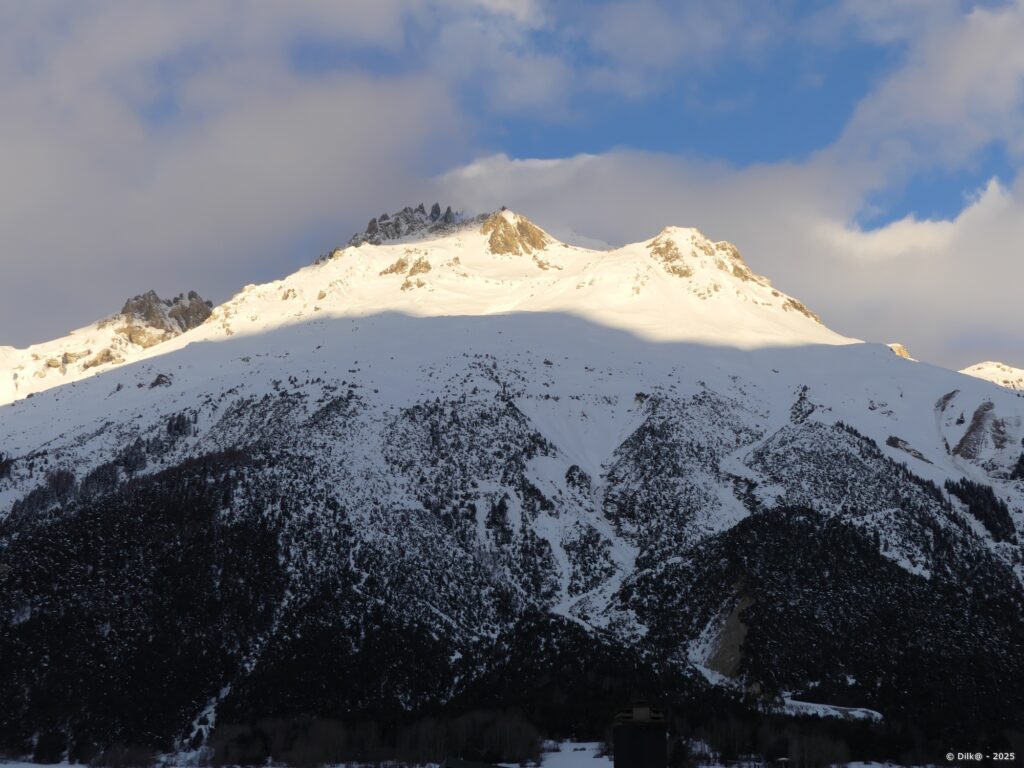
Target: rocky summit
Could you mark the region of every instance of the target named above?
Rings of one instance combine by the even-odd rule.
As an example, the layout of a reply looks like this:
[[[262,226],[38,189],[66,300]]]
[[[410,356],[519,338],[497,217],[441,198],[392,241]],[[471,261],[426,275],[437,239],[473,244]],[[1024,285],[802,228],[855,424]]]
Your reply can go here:
[[[205,301],[194,291],[178,295],[173,299],[163,300],[152,290],[144,294],[127,300],[121,311],[123,317],[138,320],[153,328],[157,328],[173,333],[181,333],[199,326],[209,317],[213,302]]]
[[[208,314],[194,294],[169,304],[147,294],[124,306],[133,321],[169,338],[150,346],[132,340],[93,375],[62,379],[55,367],[35,390],[9,390],[0,419],[0,742],[11,753],[86,760],[117,743],[167,750],[211,749],[226,763],[285,757],[300,732],[356,740],[375,728],[377,744],[410,745],[443,727],[601,739],[616,707],[637,697],[667,702],[705,732],[752,717],[830,716],[828,731],[875,742],[882,756],[936,744],[997,743],[1018,727],[1024,704],[1024,398],[990,382],[905,359],[886,346],[843,337],[749,266],[733,245],[675,225],[639,243],[599,252],[563,243],[513,210],[467,219],[422,206],[377,219],[348,245],[284,279],[247,287]],[[100,345],[73,334],[47,348],[102,354]],[[94,327],[119,337],[122,320]]]
[[[461,223],[464,219],[463,215],[454,213],[449,205],[442,214],[439,202],[435,202],[428,213],[422,202],[414,208],[408,206],[393,214],[384,213],[371,219],[363,232],[354,234],[348,245],[356,246],[366,243],[378,245],[386,241],[444,232]]]

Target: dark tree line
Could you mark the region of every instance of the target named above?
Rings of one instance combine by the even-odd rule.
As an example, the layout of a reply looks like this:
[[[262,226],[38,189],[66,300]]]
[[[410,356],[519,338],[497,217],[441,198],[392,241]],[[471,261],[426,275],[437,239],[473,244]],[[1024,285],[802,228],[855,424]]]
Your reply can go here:
[[[945,486],[947,490],[958,498],[968,507],[968,511],[984,525],[995,541],[1017,543],[1016,531],[1006,503],[999,498],[991,487],[965,478],[959,481],[946,481]]]
[[[234,675],[247,643],[267,624],[281,588],[276,533],[262,518],[244,517],[225,519],[220,510],[249,458],[235,451],[192,459],[177,468],[122,484],[112,494],[89,498],[77,495],[71,473],[53,472],[43,487],[53,500],[64,500],[59,514],[36,516],[12,515],[0,525],[0,658],[4,659],[0,683],[0,746],[12,755],[31,752],[34,733],[37,759],[67,754],[71,760],[90,760],[116,744],[168,749],[206,702]]]

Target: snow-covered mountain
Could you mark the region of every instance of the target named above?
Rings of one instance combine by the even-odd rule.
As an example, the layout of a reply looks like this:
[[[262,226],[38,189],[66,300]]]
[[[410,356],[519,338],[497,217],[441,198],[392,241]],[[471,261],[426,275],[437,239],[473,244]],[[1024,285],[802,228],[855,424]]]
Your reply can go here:
[[[1009,390],[835,334],[802,304],[750,271],[734,246],[671,226],[649,240],[604,252],[566,245],[510,210],[470,219],[420,208],[377,219],[348,245],[280,281],[246,287],[197,326],[154,345],[126,346],[101,370],[0,408],[0,658],[16,659],[0,677],[0,741],[25,745],[44,732],[79,755],[112,739],[201,742],[215,723],[251,723],[266,717],[416,717],[423,713],[513,706],[563,732],[593,732],[603,711],[638,693],[694,701],[712,695],[821,702],[876,710],[890,723],[929,722],[944,734],[1002,728],[1024,707],[1024,565],[1024,399]]]
[[[507,210],[468,221],[448,208],[442,215],[438,205],[428,214],[423,206],[372,219],[368,229],[315,264],[282,280],[259,286],[252,285],[213,311],[194,293],[164,302],[152,292],[128,301],[122,311],[60,339],[21,350],[0,346],[0,404],[88,376],[110,367],[162,355],[193,342],[282,327],[315,317],[355,316],[393,310],[419,315],[484,315],[513,312],[567,312],[656,339],[704,341],[739,346],[852,343],[829,330],[800,302],[772,288],[768,279],[752,274],[732,244],[711,242],[696,230],[670,227],[651,240],[610,251],[593,251],[560,243],[525,219]],[[195,327],[174,346],[163,343]]]
[[[960,371],[961,373],[983,379],[1013,390],[1024,391],[1024,369],[1018,368],[999,362],[988,361],[973,365]]]

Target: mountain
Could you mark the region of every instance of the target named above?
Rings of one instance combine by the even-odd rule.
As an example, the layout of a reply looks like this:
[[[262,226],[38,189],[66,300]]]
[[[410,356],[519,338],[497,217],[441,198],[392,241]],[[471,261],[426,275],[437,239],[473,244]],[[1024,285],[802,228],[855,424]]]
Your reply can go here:
[[[976,364],[961,370],[961,373],[983,379],[1013,390],[1024,391],[1024,369],[1016,368],[1003,363],[989,361]]]
[[[66,337],[26,348],[0,347],[0,405],[91,375],[115,365],[137,358],[141,352],[199,326],[209,317],[212,305],[193,291],[164,301],[153,290],[125,301],[121,312],[74,331]]]
[[[327,728],[347,745],[379,724],[378,743],[422,744],[444,722],[599,739],[616,707],[636,696],[674,702],[688,723],[719,733],[710,718],[736,723],[747,713],[847,712],[881,724],[857,726],[898,750],[947,748],[952,738],[1004,744],[1024,706],[1024,453],[1024,400],[1009,390],[834,333],[808,308],[751,271],[733,245],[672,226],[648,240],[603,252],[567,245],[511,210],[434,222],[424,206],[370,224],[364,236],[280,281],[246,287],[197,326],[147,347],[137,344],[100,372],[0,406],[0,741],[10,752],[87,758],[115,742],[168,749],[211,743],[225,761],[278,755]]]

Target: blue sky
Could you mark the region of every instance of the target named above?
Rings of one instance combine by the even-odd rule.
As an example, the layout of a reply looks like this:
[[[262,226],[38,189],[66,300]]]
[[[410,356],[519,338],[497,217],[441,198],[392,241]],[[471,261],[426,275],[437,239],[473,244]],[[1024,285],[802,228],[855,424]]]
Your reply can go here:
[[[1024,138],[1024,2],[897,0],[659,2],[655,0],[303,0],[287,3],[97,0],[74,4],[0,0],[0,159],[5,170],[0,186],[0,343],[21,345],[51,337],[115,310],[126,296],[153,288],[166,295],[193,288],[220,301],[247,283],[280,277],[342,241],[372,215],[432,197],[473,212],[510,204],[558,234],[617,243],[648,237],[667,224],[691,225],[738,244],[752,266],[803,300],[840,332],[876,341],[903,341],[921,358],[956,367],[991,357],[1024,366],[1021,302],[1017,300],[1024,232],[1019,174]]]

